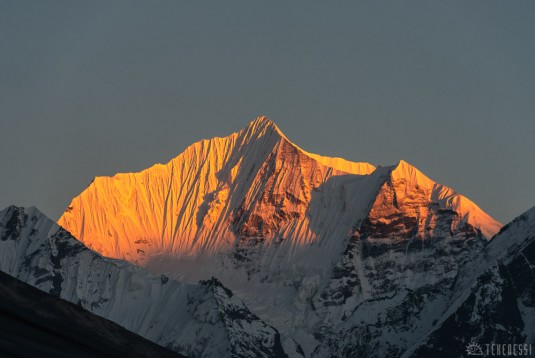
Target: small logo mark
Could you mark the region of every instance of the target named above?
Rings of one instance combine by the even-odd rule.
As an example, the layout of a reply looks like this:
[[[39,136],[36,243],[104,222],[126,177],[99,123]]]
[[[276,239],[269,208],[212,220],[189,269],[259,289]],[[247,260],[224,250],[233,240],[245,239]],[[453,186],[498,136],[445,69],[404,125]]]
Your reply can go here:
[[[477,356],[483,356],[484,354],[482,350],[481,346],[476,343],[475,343],[472,342],[467,345],[466,351],[468,355]]]

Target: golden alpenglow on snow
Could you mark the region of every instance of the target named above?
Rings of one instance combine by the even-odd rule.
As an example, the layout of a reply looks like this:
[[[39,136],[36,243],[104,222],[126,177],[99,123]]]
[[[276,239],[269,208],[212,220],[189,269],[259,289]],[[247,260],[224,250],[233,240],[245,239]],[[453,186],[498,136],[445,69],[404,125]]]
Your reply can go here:
[[[258,239],[266,249],[280,248],[287,260],[315,246],[322,250],[336,250],[359,225],[371,208],[391,213],[401,211],[410,218],[417,219],[419,238],[426,239],[426,232],[434,230],[436,209],[451,209],[457,214],[451,224],[451,230],[467,223],[489,239],[502,226],[469,200],[447,187],[436,183],[404,161],[393,167],[375,167],[368,163],[352,162],[339,158],[329,158],[306,152],[286,138],[272,121],[265,117],[259,117],[242,130],[226,137],[200,141],[190,146],[181,154],[164,165],[159,164],[138,173],[123,173],[110,177],[97,177],[87,189],[74,199],[58,222],[88,246],[104,255],[143,264],[152,256],[193,257],[231,252],[246,242]]]
[[[339,158],[329,158],[306,152],[286,138],[272,121],[265,117],[259,117],[242,130],[226,137],[200,141],[190,146],[181,154],[164,165],[158,164],[138,173],[123,173],[110,177],[97,177],[86,190],[74,199],[58,222],[86,245],[104,255],[143,264],[157,256],[188,258],[234,252],[238,248],[256,240],[267,250],[290,261],[296,256],[315,247],[325,254],[331,250],[338,250],[369,213],[382,212],[382,224],[388,225],[388,215],[401,212],[407,217],[415,220],[419,239],[423,240],[435,229],[437,210],[451,209],[456,214],[449,225],[452,231],[465,224],[481,232],[488,240],[502,227],[472,202],[448,187],[435,183],[411,165],[403,161],[392,167],[375,167],[368,163],[352,162]],[[265,263],[274,259],[271,255],[261,260]]]

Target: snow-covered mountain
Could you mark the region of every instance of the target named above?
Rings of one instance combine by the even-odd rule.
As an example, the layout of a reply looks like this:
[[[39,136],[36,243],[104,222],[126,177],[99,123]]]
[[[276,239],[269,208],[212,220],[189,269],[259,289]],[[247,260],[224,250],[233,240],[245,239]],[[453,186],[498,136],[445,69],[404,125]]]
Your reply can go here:
[[[163,275],[156,276],[148,273],[143,269],[124,261],[106,258],[86,247],[65,230],[34,208],[21,208],[12,206],[0,211],[0,270],[43,291],[76,304],[89,311],[106,318],[154,342],[190,357],[285,357],[278,331],[249,311],[242,301],[216,279],[211,279],[196,285],[179,283]]]
[[[367,163],[354,163],[338,158],[330,158],[307,153],[285,137],[274,123],[264,117],[259,117],[243,130],[226,137],[200,141],[190,146],[181,154],[165,165],[159,164],[138,173],[117,174],[113,177],[97,177],[83,193],[74,199],[58,222],[88,246],[105,255],[144,264],[161,254],[176,257],[196,257],[232,251],[239,255],[255,240],[265,248],[276,247],[277,256],[283,251],[288,260],[294,260],[307,246],[322,246],[322,250],[338,250],[343,237],[360,224],[374,204],[376,208],[391,204],[393,199],[402,203],[403,207],[388,206],[382,214],[395,215],[403,212],[418,222],[418,235],[423,237],[434,229],[438,210],[452,210],[457,214],[450,226],[454,230],[466,224],[481,231],[484,237],[491,238],[502,226],[486,214],[472,202],[451,189],[432,181],[411,165],[403,161],[392,167],[377,168]],[[427,204],[436,204],[433,208],[427,209]]]
[[[267,118],[259,117],[243,130],[225,137],[196,142],[167,164],[158,164],[139,173],[118,174],[113,177],[97,177],[88,188],[72,201],[58,222],[88,246],[104,255],[126,260],[145,266],[151,271],[189,282],[216,277],[243,299],[251,310],[278,329],[289,346],[297,339],[308,356],[326,339],[324,333],[356,312],[372,317],[384,309],[405,303],[409,306],[425,286],[441,291],[455,280],[462,265],[469,261],[474,252],[482,250],[501,225],[468,199],[445,186],[434,182],[404,160],[393,166],[381,167],[308,153],[293,143]],[[434,319],[422,323],[414,316],[400,328],[389,352],[399,352],[411,345],[431,328]],[[428,299],[439,306],[424,306],[420,309],[442,310],[446,304],[445,291]],[[410,332],[414,323],[419,322],[418,333]]]

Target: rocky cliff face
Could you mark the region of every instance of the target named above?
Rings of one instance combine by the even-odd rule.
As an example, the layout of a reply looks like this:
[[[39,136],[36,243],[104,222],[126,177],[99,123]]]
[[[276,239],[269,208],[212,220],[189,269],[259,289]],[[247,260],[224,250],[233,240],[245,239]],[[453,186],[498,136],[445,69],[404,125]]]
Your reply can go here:
[[[519,344],[535,342],[535,206],[505,226],[484,250],[474,255],[471,263],[464,266],[453,288],[453,294],[448,307],[433,328],[432,332],[424,339],[406,352],[406,356],[426,357],[431,353],[440,357],[465,354],[467,343],[475,343],[482,347],[484,354],[488,344]],[[533,352],[523,355],[532,356]]]
[[[190,357],[281,357],[285,356],[278,331],[265,323],[255,315],[228,289],[215,279],[195,285],[183,284],[170,279],[163,275],[155,276],[127,262],[105,258],[84,246],[67,232],[34,208],[20,208],[12,206],[0,211],[0,270],[57,297],[76,304],[89,311],[106,318],[150,340]]]
[[[490,344],[521,344],[534,342],[535,296],[534,278],[535,238],[535,207],[505,227],[488,245],[476,235],[468,236],[463,230],[458,238],[435,240],[431,246],[413,247],[409,244],[402,250],[394,247],[369,250],[366,236],[355,237],[336,268],[329,284],[315,302],[314,309],[324,318],[313,328],[320,343],[311,354],[315,357],[349,357],[358,356],[381,357],[448,357],[465,355],[468,344],[475,343],[484,348]]]
[[[119,174],[110,178],[98,178],[71,203],[59,222],[88,246],[105,255],[128,260],[145,266],[153,272],[190,282],[215,276],[242,298],[255,314],[279,330],[285,351],[299,357],[298,342],[306,356],[351,356],[351,352],[395,356],[400,355],[425,337],[448,306],[451,287],[458,280],[461,270],[477,252],[481,252],[501,226],[472,202],[450,188],[434,182],[404,160],[391,167],[380,167],[307,153],[285,137],[271,121],[262,116],[238,133],[196,143],[165,165],[157,165],[139,173]]]

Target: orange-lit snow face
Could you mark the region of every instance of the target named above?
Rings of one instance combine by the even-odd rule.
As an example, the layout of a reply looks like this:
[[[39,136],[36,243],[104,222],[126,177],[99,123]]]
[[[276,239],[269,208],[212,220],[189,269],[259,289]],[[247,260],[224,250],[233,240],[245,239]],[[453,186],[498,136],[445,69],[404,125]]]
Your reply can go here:
[[[263,245],[283,244],[289,255],[298,255],[300,247],[321,242],[327,249],[350,235],[373,207],[377,210],[381,196],[387,182],[398,182],[397,199],[407,210],[407,215],[416,215],[416,208],[425,207],[432,202],[440,202],[443,207],[459,212],[461,219],[469,222],[489,237],[499,229],[500,225],[478,208],[475,204],[446,187],[435,183],[403,160],[396,168],[377,168],[367,163],[355,163],[339,158],[329,158],[306,152],[288,140],[270,120],[261,116],[243,130],[226,137],[200,141],[190,146],[180,155],[164,165],[158,164],[139,173],[118,174],[113,177],[99,177],[81,194],[72,201],[59,223],[90,247],[105,255],[143,264],[149,255],[162,253],[175,256],[194,256],[230,250],[242,244],[257,242]],[[415,191],[419,193],[419,202],[412,202]]]

